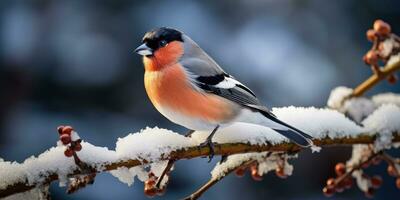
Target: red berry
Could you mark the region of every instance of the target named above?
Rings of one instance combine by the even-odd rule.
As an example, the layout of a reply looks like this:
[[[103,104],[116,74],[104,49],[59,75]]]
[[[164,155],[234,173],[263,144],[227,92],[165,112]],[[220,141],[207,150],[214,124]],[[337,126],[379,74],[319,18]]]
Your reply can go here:
[[[71,135],[71,133],[73,129],[71,126],[64,126],[62,130],[62,134],[66,134]]]
[[[150,187],[153,187],[154,186],[156,182],[155,179],[151,178],[149,180],[148,178],[145,182],[145,186],[146,185]]]
[[[287,175],[285,173],[283,168],[282,167],[278,167],[275,171],[275,174],[279,177],[283,179],[287,178]]]
[[[350,189],[352,187],[353,183],[353,179],[350,177],[348,177],[344,179],[343,182],[345,189]]]
[[[58,126],[57,129],[58,132],[61,136],[62,132],[62,131],[64,127],[65,126],[60,125],[62,126]]]
[[[144,190],[145,195],[149,197],[154,197],[157,193],[157,189],[153,186],[150,187],[150,186],[145,185]]]
[[[373,50],[369,50],[371,51],[368,51],[366,55],[363,58],[364,62],[369,65],[372,65],[377,64],[378,61],[378,57],[377,53]]]
[[[390,176],[397,177],[398,175],[396,168],[392,165],[389,165],[387,169],[387,171]]]
[[[251,173],[251,175],[253,179],[253,180],[258,181],[260,181],[264,178],[258,174],[258,170],[253,170],[252,168]]]
[[[376,34],[376,33],[373,29],[369,29],[366,33],[367,39],[372,42],[376,40],[377,39]]]
[[[335,167],[335,171],[338,176],[343,175],[346,171],[346,167],[344,163],[337,163]]]
[[[243,177],[245,175],[246,169],[242,167],[239,167],[239,168],[235,170],[235,172],[236,176],[241,177]]]
[[[60,141],[65,145],[69,144],[71,142],[71,138],[70,135],[64,134],[63,133],[60,137]]]
[[[329,188],[334,188],[335,186],[335,179],[333,178],[329,178],[326,183],[328,189]]]
[[[72,149],[68,148],[64,151],[64,155],[67,157],[72,157],[74,152]]]
[[[339,182],[339,184],[337,184],[335,188],[336,192],[339,192],[340,193],[344,191],[344,183],[343,182]]]
[[[400,188],[400,178],[397,178],[396,181],[396,186],[399,190]]]
[[[379,19],[375,21],[373,27],[377,34],[381,36],[389,36],[390,32],[391,32],[391,28],[390,25],[382,20]]]
[[[372,187],[376,189],[380,187],[382,185],[383,181],[381,177],[377,175],[374,176],[370,179]]]
[[[73,150],[76,151],[80,151],[82,148],[81,144],[79,143],[75,143],[74,147],[73,145]]]
[[[374,196],[374,189],[372,188],[367,188],[369,189],[365,192],[365,196],[368,198],[373,198]]]
[[[323,192],[326,197],[330,197],[334,195],[333,194],[335,193],[335,190],[331,188],[325,187],[323,188]]]

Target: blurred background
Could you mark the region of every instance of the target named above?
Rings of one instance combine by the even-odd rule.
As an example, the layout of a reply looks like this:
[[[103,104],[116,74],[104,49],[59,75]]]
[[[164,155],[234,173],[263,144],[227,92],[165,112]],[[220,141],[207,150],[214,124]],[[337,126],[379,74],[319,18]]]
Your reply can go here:
[[[353,87],[371,75],[370,69],[364,65],[361,58],[371,45],[365,38],[365,31],[371,27],[374,20],[380,18],[390,23],[395,33],[400,33],[400,0],[344,0],[338,1],[294,0],[180,1],[105,1],[1,0],[0,8],[0,157],[6,160],[22,161],[32,155],[37,155],[56,144],[58,137],[56,127],[61,124],[70,124],[90,143],[114,149],[117,138],[147,127],[159,126],[184,133],[185,129],[168,121],[155,110],[148,99],[143,86],[143,67],[140,57],[132,51],[140,44],[143,34],[150,29],[161,26],[175,27],[187,33],[225,69],[255,91],[263,102],[271,107],[292,105],[324,107],[331,89],[340,85]],[[263,182],[253,182],[249,174],[241,179],[231,175],[204,194],[205,199],[325,199],[321,190],[327,178],[334,175],[333,167],[337,162],[346,160],[350,155],[350,148],[329,148],[318,154],[312,154],[307,151],[302,152],[297,160],[291,162],[295,165],[294,175],[285,180],[277,178],[273,173],[264,177]],[[51,188],[53,199],[145,199],[142,182],[136,181],[132,187],[128,187],[106,172],[96,178],[96,183],[72,195],[65,195],[65,188],[59,188],[56,182]],[[210,171],[218,159],[209,165],[206,159],[195,159],[177,163],[165,196],[157,199],[176,199],[186,196],[208,180]],[[400,195],[400,191],[395,188],[394,179],[384,175],[384,186],[376,192],[376,199],[393,199]],[[342,194],[336,195],[331,199],[361,199],[365,196],[355,187]],[[381,82],[369,95],[385,91],[400,92],[400,87]],[[369,174],[384,173],[386,165],[369,169]]]

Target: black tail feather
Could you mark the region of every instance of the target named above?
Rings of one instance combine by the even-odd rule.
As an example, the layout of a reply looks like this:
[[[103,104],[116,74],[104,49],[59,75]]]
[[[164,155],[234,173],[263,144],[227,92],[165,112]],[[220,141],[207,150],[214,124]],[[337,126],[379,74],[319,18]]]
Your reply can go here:
[[[272,129],[275,131],[279,133],[297,144],[303,147],[308,147],[312,145],[313,144],[311,140],[292,130],[286,130]]]
[[[290,139],[296,143],[302,146],[307,147],[313,145],[312,141],[313,137],[298,129],[280,120],[272,113],[265,107],[261,106],[253,105],[245,105],[249,108],[260,113],[267,118],[279,124],[288,128],[287,130],[276,129],[272,129]]]

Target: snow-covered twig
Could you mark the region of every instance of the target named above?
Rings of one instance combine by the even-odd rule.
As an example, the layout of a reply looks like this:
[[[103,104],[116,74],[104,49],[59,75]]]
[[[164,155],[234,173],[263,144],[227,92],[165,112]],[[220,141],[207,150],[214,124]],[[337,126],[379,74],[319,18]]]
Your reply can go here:
[[[284,142],[277,144],[253,144],[237,142],[233,143],[215,144],[215,155],[231,155],[241,153],[274,151],[281,152],[291,152],[301,150],[301,148],[294,143]],[[41,185],[55,181],[61,178],[54,170],[42,168],[43,177],[30,184],[26,177],[18,178],[16,182],[7,183],[0,186],[0,198],[5,197],[10,195],[27,191]],[[375,142],[375,135],[368,133],[361,133],[357,136],[353,137],[348,136],[331,138],[326,136],[322,138],[314,140],[315,145],[324,147],[328,146],[341,145],[366,144],[371,144]],[[197,148],[199,147],[195,145],[179,149],[177,149],[166,154],[161,155],[160,160],[165,160],[174,159],[179,160],[207,156],[210,151],[208,147]],[[107,160],[94,164],[99,172],[115,170],[122,167],[130,168],[150,163],[155,161],[143,159],[131,159],[128,158],[116,161],[113,159]],[[71,173],[64,175],[70,177],[85,174],[78,168],[76,168],[70,172]],[[393,142],[400,142],[400,135],[396,133],[393,136]],[[86,147],[93,148],[99,148],[84,142],[82,151],[84,152]],[[49,153],[54,154],[57,150],[62,157],[63,155],[58,146],[56,149],[51,149]],[[104,154],[112,154],[115,152],[101,148]],[[57,158],[53,159],[57,162]]]

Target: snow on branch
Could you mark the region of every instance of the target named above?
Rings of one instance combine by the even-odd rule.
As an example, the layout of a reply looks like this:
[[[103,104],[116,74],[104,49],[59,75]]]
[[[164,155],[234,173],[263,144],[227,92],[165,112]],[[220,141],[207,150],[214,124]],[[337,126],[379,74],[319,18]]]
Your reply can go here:
[[[187,159],[209,155],[208,147],[199,148],[198,146],[208,134],[204,132],[194,132],[191,137],[186,137],[168,130],[157,128],[147,128],[137,133],[133,133],[118,139],[115,150],[110,150],[104,147],[98,147],[86,142],[82,142],[82,150],[77,153],[80,159],[97,172],[122,169],[112,173],[126,183],[132,184],[134,176],[144,181],[147,174],[142,165],[173,159]],[[316,138],[314,143],[318,146],[374,143],[377,133],[386,132],[395,133],[392,137],[393,141],[400,141],[400,115],[400,108],[394,104],[385,104],[377,109],[367,118],[363,121],[364,127],[358,125],[341,113],[331,109],[305,108],[294,107],[274,108],[273,112],[281,119],[290,123],[309,133]],[[32,157],[21,163],[1,161],[0,166],[0,176],[2,180],[0,184],[0,198],[16,193],[22,192],[38,186],[45,185],[50,182],[58,179],[61,185],[65,185],[71,176],[86,174],[75,164],[73,159],[64,156],[65,147],[60,143],[55,147],[51,148],[37,157]],[[256,125],[240,123],[236,123],[218,132],[215,137],[215,155],[229,155],[241,153],[270,151],[277,152],[285,151],[294,152],[300,150],[300,147],[290,142],[285,138],[268,128]],[[161,174],[161,170],[165,165],[152,167],[157,171],[156,176]]]

